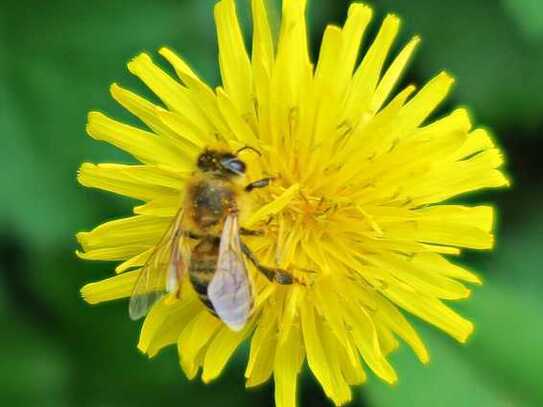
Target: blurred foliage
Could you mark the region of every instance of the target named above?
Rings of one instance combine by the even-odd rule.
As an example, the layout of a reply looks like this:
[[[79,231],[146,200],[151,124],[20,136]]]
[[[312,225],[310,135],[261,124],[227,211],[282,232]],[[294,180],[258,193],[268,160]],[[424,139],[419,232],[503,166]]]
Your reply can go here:
[[[0,406],[143,406],[155,404],[217,405],[272,405],[273,386],[246,392],[243,386],[244,347],[217,382],[206,386],[197,381],[190,383],[181,374],[173,347],[151,361],[136,352],[138,326],[127,319],[125,301],[90,308],[79,299],[79,289],[84,283],[108,276],[113,264],[91,264],[76,260],[73,233],[128,213],[130,201],[77,186],[74,173],[82,161],[129,161],[126,155],[84,136],[86,113],[94,108],[126,121],[138,123],[112,101],[107,90],[114,80],[152,98],[148,91],[125,71],[125,63],[144,49],[150,52],[168,44],[183,54],[210,83],[217,85],[216,45],[211,8],[215,0],[112,1],[78,2],[63,0],[3,0],[0,6],[0,150],[2,197],[0,201],[0,336],[4,359],[0,367]],[[457,77],[457,86],[449,106],[462,102],[471,108],[477,123],[491,126],[507,153],[515,188],[509,192],[485,193],[471,199],[498,203],[502,217],[498,227],[498,245],[494,253],[472,254],[458,260],[481,273],[487,283],[457,308],[477,323],[477,332],[465,348],[422,324],[418,324],[431,352],[433,361],[424,368],[403,345],[392,359],[400,374],[400,383],[391,389],[372,376],[367,385],[355,391],[353,405],[514,406],[543,405],[543,391],[539,382],[543,374],[543,300],[541,296],[543,260],[537,255],[543,242],[542,175],[540,162],[543,98],[543,4],[537,0],[463,0],[436,2],[429,0],[371,0],[376,12],[375,22],[387,12],[397,12],[403,19],[402,41],[419,32],[424,42],[405,81],[423,82],[444,68]],[[313,0],[310,13],[313,55],[318,55],[318,41],[326,21],[343,22],[348,4],[345,0]],[[302,379],[301,405],[328,405],[313,378],[306,374]],[[242,21],[249,21],[247,7],[241,7]]]
[[[442,69],[449,71],[458,79],[455,94],[460,102],[471,106],[481,121],[497,128],[514,124],[521,130],[534,129],[542,125],[543,95],[535,90],[543,88],[543,76],[539,74],[543,69],[543,37],[527,39],[522,28],[529,25],[527,18],[519,18],[513,13],[509,13],[502,1],[484,1],[462,0],[437,2],[430,0],[383,0],[380,4],[380,10],[391,10],[401,15],[408,31],[422,34],[423,40],[422,49],[416,59],[415,65],[422,78],[426,78]],[[523,9],[526,16],[532,12],[527,10],[530,3],[539,10],[539,17],[543,15],[541,1],[511,0],[516,10]]]
[[[513,19],[515,19],[521,32],[525,34],[528,38],[538,41],[543,40],[543,9],[539,0],[503,0],[508,11]]]

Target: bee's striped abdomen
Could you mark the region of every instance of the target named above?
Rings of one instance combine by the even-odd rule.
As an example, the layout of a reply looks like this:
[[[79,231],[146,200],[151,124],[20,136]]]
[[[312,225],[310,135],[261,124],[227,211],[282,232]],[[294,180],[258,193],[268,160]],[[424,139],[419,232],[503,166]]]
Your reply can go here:
[[[207,295],[207,290],[216,270],[219,250],[219,243],[218,239],[212,238],[203,238],[195,247],[192,252],[191,264],[189,271],[190,280],[194,289],[198,295],[203,304],[209,309],[212,314],[216,315],[214,308]]]

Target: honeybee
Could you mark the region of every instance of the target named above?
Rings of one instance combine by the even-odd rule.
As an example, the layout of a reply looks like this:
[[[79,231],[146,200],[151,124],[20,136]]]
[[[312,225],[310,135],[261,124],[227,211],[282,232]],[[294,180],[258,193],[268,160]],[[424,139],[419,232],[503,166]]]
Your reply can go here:
[[[257,233],[240,227],[238,217],[239,211],[238,202],[241,194],[269,186],[272,178],[263,178],[242,187],[240,181],[246,173],[246,164],[238,156],[240,149],[235,154],[225,149],[206,148],[198,157],[196,164],[197,169],[187,183],[185,200],[169,227],[142,268],[133,290],[129,305],[129,314],[132,319],[138,319],[146,315],[154,303],[168,293],[179,293],[184,276],[188,272],[190,282],[202,302],[212,314],[218,317],[232,330],[239,331],[245,326],[254,305],[253,288],[247,270],[245,258],[252,262],[258,270],[270,280],[282,284],[292,284],[295,280],[291,274],[283,269],[263,266],[239,237],[243,234],[253,235]]]

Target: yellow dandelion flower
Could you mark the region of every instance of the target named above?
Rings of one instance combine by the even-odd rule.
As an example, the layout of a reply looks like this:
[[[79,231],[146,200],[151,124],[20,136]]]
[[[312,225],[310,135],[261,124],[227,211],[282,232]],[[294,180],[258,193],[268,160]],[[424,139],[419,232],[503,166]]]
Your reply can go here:
[[[191,380],[200,372],[204,383],[217,378],[239,344],[249,339],[250,353],[246,371],[247,387],[257,386],[274,376],[276,405],[295,406],[297,378],[305,360],[327,395],[338,406],[351,400],[351,387],[365,382],[367,369],[389,384],[397,381],[396,372],[386,358],[404,340],[424,364],[429,360],[427,349],[400,309],[419,317],[463,343],[473,331],[473,324],[452,310],[446,302],[467,298],[471,291],[465,284],[480,284],[480,278],[447,259],[465,249],[492,249],[493,207],[438,203],[470,191],[509,185],[500,169],[504,158],[485,129],[473,129],[467,112],[462,107],[430,123],[428,118],[449,92],[454,80],[445,72],[438,75],[418,91],[413,84],[391,95],[420,40],[416,36],[390,61],[388,57],[401,25],[396,15],[387,16],[359,65],[359,49],[373,11],[363,4],[352,4],[344,27],[327,26],[316,65],[309,57],[304,0],[283,0],[280,34],[275,44],[263,0],[252,0],[253,39],[251,56],[246,51],[233,0],[220,0],[215,8],[222,85],[214,90],[204,83],[185,61],[165,47],[158,52],[175,68],[178,80],[163,72],[146,53],[135,57],[127,67],[163,101],[160,107],[117,85],[110,87],[113,98],[147,125],[145,130],[122,124],[98,112],[90,112],[87,130],[92,139],[106,141],[134,156],[142,164],[132,165],[83,163],[77,177],[81,184],[141,200],[131,217],[102,224],[90,232],[78,233],[82,259],[118,261],[117,276],[82,287],[83,298],[93,304],[132,296],[137,278],[158,250],[164,251],[164,237],[174,224],[198,169],[197,158],[218,142],[234,153],[244,147],[235,160],[246,162],[246,182],[271,177],[270,185],[240,195],[239,224],[258,233],[240,237],[261,264],[290,272],[295,280],[291,285],[269,280],[246,260],[253,303],[248,321],[237,331],[209,311],[184,273],[179,290],[157,297],[143,323],[138,348],[151,357],[168,345],[177,344],[181,368]],[[155,278],[156,290],[165,290],[170,281]],[[159,263],[153,270],[172,265]],[[173,244],[167,250],[180,250]]]

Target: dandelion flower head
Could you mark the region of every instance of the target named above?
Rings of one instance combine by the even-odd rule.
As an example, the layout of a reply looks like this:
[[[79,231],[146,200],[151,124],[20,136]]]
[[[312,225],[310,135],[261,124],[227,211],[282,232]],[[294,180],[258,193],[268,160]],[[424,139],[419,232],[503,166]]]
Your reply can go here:
[[[363,4],[351,4],[345,25],[326,27],[317,62],[313,63],[308,50],[305,0],[283,0],[279,37],[274,40],[263,0],[252,0],[252,46],[248,54],[232,0],[220,0],[215,7],[222,85],[214,89],[204,83],[183,59],[165,47],[158,52],[173,66],[178,78],[166,74],[145,54],[138,55],[127,66],[162,102],[156,105],[115,84],[110,88],[113,98],[143,122],[141,127],[128,126],[97,112],[90,112],[87,130],[92,139],[105,141],[131,154],[140,163],[132,165],[83,163],[78,174],[79,183],[142,201],[128,218],[111,221],[76,236],[83,249],[77,253],[83,259],[117,261],[116,276],[84,286],[82,296],[91,304],[129,297],[141,268],[180,208],[187,178],[193,173],[199,152],[218,141],[235,150],[248,145],[260,152],[242,151],[249,181],[272,176],[272,185],[251,193],[240,217],[241,226],[263,232],[243,239],[262,262],[289,270],[304,284],[280,285],[269,281],[248,265],[255,292],[255,304],[251,319],[239,333],[231,330],[202,305],[190,284],[184,283],[180,297],[167,296],[155,304],[143,323],[138,348],[151,357],[170,344],[178,347],[181,368],[190,379],[200,374],[205,383],[217,378],[238,346],[247,339],[251,346],[245,375],[247,387],[257,386],[274,377],[276,405],[295,406],[297,378],[305,362],[334,404],[341,405],[351,400],[351,386],[364,383],[369,370],[387,383],[397,382],[397,374],[386,357],[404,341],[424,364],[430,360],[427,349],[404,314],[409,313],[433,325],[463,344],[473,331],[473,325],[449,307],[449,302],[468,298],[471,284],[480,284],[479,277],[450,260],[464,249],[490,249],[493,245],[493,208],[440,203],[473,190],[508,186],[508,180],[499,169],[504,159],[486,130],[472,127],[467,111],[461,107],[432,121],[430,117],[449,92],[454,79],[442,72],[419,89],[413,85],[395,89],[420,39],[412,38],[396,55],[390,56],[401,23],[395,15],[387,16],[359,62],[360,49],[373,11]]]

